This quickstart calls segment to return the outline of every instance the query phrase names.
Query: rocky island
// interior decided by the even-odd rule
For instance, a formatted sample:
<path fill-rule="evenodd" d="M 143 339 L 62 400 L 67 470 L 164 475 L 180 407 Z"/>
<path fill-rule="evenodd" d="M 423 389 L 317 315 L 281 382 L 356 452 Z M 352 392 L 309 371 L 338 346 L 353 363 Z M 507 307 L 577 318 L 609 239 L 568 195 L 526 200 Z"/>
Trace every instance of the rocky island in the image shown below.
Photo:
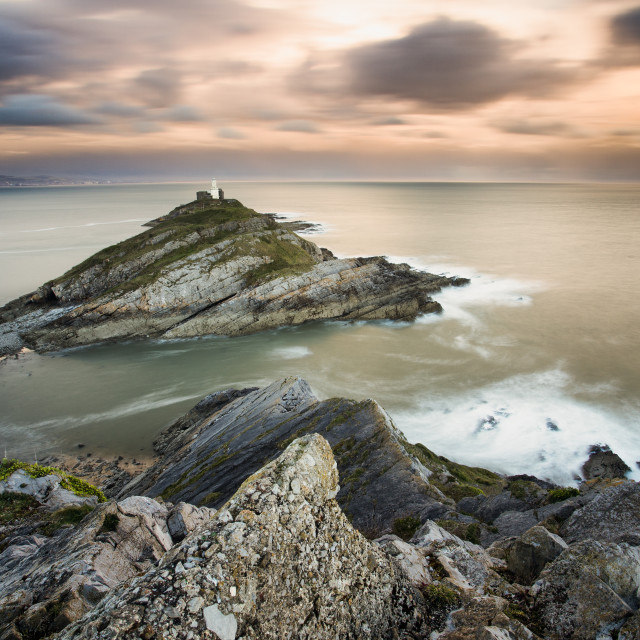
<path fill-rule="evenodd" d="M 127 483 L 111 487 L 111 499 L 60 470 L 7 461 L 0 466 L 0 500 L 3 506 L 0 534 L 0 636 L 1 640 L 155 638 L 234 640 L 242 638 L 508 640 L 634 640 L 640 636 L 640 485 L 624 477 L 625 468 L 615 454 L 601 447 L 593 451 L 579 488 L 561 488 L 532 476 L 505 476 L 455 463 L 420 445 L 410 445 L 376 401 L 318 400 L 303 379 L 289 377 L 264 387 L 213 392 L 165 430 L 156 442 L 157 464 Z"/>
<path fill-rule="evenodd" d="M 355 320 L 387 319 L 412 320 L 419 314 L 441 311 L 440 305 L 429 296 L 445 286 L 466 284 L 469 280 L 417 272 L 405 264 L 392 264 L 382 257 L 338 259 L 328 250 L 320 248 L 266 214 L 259 214 L 233 199 L 216 199 L 200 198 L 146 224 L 151 228 L 127 240 L 100 251 L 66 273 L 0 309 L 0 355 L 17 352 L 23 345 L 42 352 L 106 341 L 148 337 L 179 338 L 214 334 L 234 336 L 322 319 Z"/>

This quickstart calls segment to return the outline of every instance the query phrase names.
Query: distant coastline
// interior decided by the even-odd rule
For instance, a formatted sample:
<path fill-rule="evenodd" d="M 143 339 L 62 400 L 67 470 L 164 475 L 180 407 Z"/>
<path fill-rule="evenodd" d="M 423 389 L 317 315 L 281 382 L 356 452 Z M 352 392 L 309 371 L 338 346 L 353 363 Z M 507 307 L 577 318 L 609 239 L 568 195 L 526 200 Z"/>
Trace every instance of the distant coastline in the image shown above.
<path fill-rule="evenodd" d="M 46 186 L 65 186 L 88 185 L 93 185 L 114 184 L 113 180 L 103 180 L 95 178 L 64 178 L 49 176 L 31 176 L 23 177 L 4 175 L 0 175 L 0 188 L 5 187 L 23 187 Z"/>

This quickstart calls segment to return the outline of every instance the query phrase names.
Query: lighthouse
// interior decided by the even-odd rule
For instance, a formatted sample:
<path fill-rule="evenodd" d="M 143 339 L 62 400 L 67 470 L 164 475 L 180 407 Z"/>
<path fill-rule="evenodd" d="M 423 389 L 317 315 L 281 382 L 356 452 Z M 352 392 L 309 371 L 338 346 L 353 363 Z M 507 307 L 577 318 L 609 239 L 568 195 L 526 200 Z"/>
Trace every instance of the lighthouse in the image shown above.
<path fill-rule="evenodd" d="M 215 199 L 224 199 L 224 194 L 222 189 L 218 188 L 216 179 L 214 177 L 211 182 L 211 189 L 209 193 L 210 193 L 212 198 Z"/>

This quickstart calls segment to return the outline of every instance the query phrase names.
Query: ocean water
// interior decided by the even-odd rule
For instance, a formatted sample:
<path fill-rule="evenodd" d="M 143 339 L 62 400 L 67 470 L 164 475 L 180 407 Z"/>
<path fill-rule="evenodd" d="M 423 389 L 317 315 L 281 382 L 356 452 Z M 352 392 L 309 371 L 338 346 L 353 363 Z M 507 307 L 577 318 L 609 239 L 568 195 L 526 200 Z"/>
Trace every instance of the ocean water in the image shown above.
<path fill-rule="evenodd" d="M 226 194 L 259 211 L 314 221 L 321 225 L 309 238 L 340 256 L 385 255 L 420 269 L 471 277 L 471 285 L 437 294 L 445 312 L 420 318 L 414 323 L 317 323 L 244 337 L 117 343 L 7 360 L 0 365 L 0 446 L 9 456 L 38 457 L 53 451 L 76 453 L 83 442 L 83 453 L 149 455 L 154 435 L 203 396 L 217 389 L 265 384 L 284 375 L 305 376 L 319 397 L 375 398 L 410 439 L 454 460 L 507 473 L 529 473 L 570 484 L 593 443 L 609 444 L 640 477 L 640 395 L 640 185 L 588 185 L 413 183 L 222 183 Z M 31 290 L 101 248 L 141 231 L 140 224 L 192 199 L 205 184 L 166 184 L 0 189 L 0 304 Z"/>

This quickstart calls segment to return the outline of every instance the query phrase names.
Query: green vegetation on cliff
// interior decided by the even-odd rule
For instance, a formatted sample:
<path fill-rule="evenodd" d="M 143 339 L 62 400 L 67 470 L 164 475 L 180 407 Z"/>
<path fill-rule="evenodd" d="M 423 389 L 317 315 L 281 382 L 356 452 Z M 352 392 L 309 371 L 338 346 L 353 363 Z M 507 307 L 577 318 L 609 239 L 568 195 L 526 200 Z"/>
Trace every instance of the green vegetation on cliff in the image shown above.
<path fill-rule="evenodd" d="M 4 480 L 19 469 L 23 469 L 31 478 L 38 478 L 53 474 L 58 476 L 61 479 L 60 486 L 81 497 L 97 496 L 99 502 L 106 502 L 107 498 L 100 489 L 56 467 L 48 466 L 43 466 L 36 463 L 31 464 L 15 459 L 3 459 L 0 465 L 0 481 Z"/>

